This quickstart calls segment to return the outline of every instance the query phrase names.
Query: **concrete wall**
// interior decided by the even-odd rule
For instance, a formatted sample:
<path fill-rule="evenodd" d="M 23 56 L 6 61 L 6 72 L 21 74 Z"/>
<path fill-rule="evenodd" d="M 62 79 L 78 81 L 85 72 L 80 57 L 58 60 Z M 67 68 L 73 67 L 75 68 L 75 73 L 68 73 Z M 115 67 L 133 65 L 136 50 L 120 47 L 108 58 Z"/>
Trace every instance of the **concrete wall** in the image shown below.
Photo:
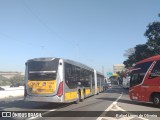
<path fill-rule="evenodd" d="M 0 99 L 2 99 L 12 97 L 24 96 L 24 86 L 16 87 L 11 88 L 7 86 L 0 86 L 6 90 L 0 90 Z"/>

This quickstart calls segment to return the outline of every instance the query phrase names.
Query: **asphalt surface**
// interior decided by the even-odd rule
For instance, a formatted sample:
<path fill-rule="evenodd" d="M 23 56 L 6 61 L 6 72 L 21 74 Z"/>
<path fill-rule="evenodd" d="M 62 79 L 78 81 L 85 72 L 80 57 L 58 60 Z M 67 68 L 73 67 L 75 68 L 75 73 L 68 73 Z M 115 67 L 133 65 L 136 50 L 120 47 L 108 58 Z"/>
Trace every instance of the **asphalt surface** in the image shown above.
<path fill-rule="evenodd" d="M 91 97 L 85 99 L 84 101 L 77 104 L 72 103 L 68 104 L 45 103 L 41 102 L 27 102 L 23 100 L 23 97 L 13 98 L 8 99 L 0 100 L 0 110 L 3 111 L 10 111 L 15 112 L 13 111 L 24 112 L 26 111 L 31 112 L 35 112 L 40 111 L 40 112 L 42 116 L 41 118 L 37 117 L 27 117 L 23 118 L 19 117 L 11 118 L 2 118 L 5 119 L 22 119 L 47 120 L 76 120 L 113 120 L 117 119 L 119 120 L 123 119 L 130 120 L 138 119 L 147 120 L 153 120 L 153 117 L 149 117 L 125 116 L 126 114 L 135 113 L 132 111 L 156 111 L 160 112 L 160 108 L 153 107 L 153 105 L 149 103 L 144 103 L 134 102 L 129 99 L 128 93 L 128 89 L 123 89 L 122 87 L 118 86 L 111 86 L 113 87 L 108 89 L 104 92 L 99 94 L 100 95 L 95 95 Z M 120 111 L 123 111 L 124 116 L 121 115 Z M 160 119 L 154 116 L 154 119 L 156 120 Z"/>

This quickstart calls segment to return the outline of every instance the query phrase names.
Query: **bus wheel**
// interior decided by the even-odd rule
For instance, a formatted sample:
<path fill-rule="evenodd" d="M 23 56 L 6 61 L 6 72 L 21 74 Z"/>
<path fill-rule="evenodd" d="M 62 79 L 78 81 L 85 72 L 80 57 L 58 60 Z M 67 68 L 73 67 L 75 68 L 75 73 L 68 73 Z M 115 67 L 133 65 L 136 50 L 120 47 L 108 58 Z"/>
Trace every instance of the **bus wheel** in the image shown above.
<path fill-rule="evenodd" d="M 83 90 L 84 100 L 86 98 L 86 94 L 85 89 Z"/>
<path fill-rule="evenodd" d="M 155 106 L 160 106 L 160 94 L 155 94 L 153 97 L 152 101 Z"/>
<path fill-rule="evenodd" d="M 99 95 L 99 91 L 97 91 L 97 95 Z"/>
<path fill-rule="evenodd" d="M 82 99 L 79 101 L 83 102 L 84 100 L 84 98 L 80 98 Z"/>
<path fill-rule="evenodd" d="M 80 92 L 78 92 L 78 98 L 75 102 L 77 105 L 80 101 L 81 97 L 80 96 Z"/>

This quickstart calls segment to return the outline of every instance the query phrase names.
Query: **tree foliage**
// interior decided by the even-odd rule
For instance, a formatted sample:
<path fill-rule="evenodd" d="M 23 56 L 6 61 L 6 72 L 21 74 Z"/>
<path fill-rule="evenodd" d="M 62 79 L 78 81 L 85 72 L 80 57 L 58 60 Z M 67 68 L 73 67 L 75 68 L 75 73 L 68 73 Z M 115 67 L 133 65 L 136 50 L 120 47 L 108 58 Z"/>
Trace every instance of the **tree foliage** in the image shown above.
<path fill-rule="evenodd" d="M 120 71 L 116 73 L 119 75 L 118 76 L 122 79 L 124 77 L 125 71 Z"/>
<path fill-rule="evenodd" d="M 154 22 L 151 24 L 149 24 L 147 29 L 144 35 L 148 38 L 148 40 L 146 44 L 153 50 L 154 54 L 160 54 L 160 22 Z"/>
<path fill-rule="evenodd" d="M 160 22 L 154 22 L 152 23 L 147 26 L 147 30 L 146 30 L 144 35 L 146 36 L 148 40 L 147 40 L 146 44 L 140 44 L 135 46 L 134 49 L 136 51 L 132 52 L 130 50 L 134 48 L 127 49 L 129 50 L 125 52 L 126 57 L 128 54 L 128 58 L 123 62 L 125 64 L 126 68 L 128 68 L 132 67 L 132 65 L 139 61 L 152 56 L 160 54 Z"/>
<path fill-rule="evenodd" d="M 17 75 L 13 77 L 10 79 L 10 81 L 13 87 L 14 86 L 20 86 L 24 85 L 24 76 L 20 75 Z"/>
<path fill-rule="evenodd" d="M 10 80 L 0 75 L 0 86 L 11 85 L 10 81 L 8 81 Z"/>
<path fill-rule="evenodd" d="M 154 55 L 153 50 L 152 52 L 152 48 L 151 50 L 148 46 L 149 45 L 143 44 L 139 45 L 136 45 L 135 50 L 135 62 L 139 61 Z"/>
<path fill-rule="evenodd" d="M 9 79 L 8 79 L 2 76 L 0 76 L 0 86 L 19 86 L 24 85 L 24 76 L 20 75 L 17 75 L 13 77 Z"/>
<path fill-rule="evenodd" d="M 135 52 L 135 48 L 129 48 L 129 49 L 125 51 L 124 56 L 124 57 L 128 57 L 134 53 Z"/>

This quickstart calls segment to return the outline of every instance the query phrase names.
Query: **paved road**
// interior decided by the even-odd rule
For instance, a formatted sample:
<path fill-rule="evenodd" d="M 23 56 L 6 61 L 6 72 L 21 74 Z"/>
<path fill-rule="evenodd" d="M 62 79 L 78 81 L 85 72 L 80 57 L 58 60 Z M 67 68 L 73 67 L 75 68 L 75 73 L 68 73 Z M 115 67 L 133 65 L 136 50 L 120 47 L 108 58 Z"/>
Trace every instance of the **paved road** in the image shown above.
<path fill-rule="evenodd" d="M 136 116 L 127 117 L 125 116 L 121 116 L 119 115 L 116 119 L 116 112 L 124 111 L 126 111 L 122 113 L 126 113 L 124 115 L 129 112 L 136 111 L 160 111 L 160 109 L 158 108 L 153 107 L 152 104 L 146 103 L 140 103 L 134 102 L 129 100 L 128 94 L 128 90 L 122 88 L 118 86 L 112 86 L 114 87 L 110 88 L 104 92 L 94 96 L 88 98 L 78 104 L 72 104 L 74 103 L 68 104 L 57 104 L 53 103 L 29 102 L 23 101 L 23 98 L 15 98 L 11 100 L 10 99 L 6 100 L 1 100 L 0 103 L 0 110 L 3 111 L 41 111 L 42 115 L 43 118 L 36 118 L 32 117 L 28 119 L 30 119 L 45 120 L 43 119 L 52 120 L 65 120 L 94 120 L 107 120 L 114 119 L 112 120 L 119 119 L 124 119 L 128 120 L 133 119 L 140 119 L 147 120 L 146 117 L 137 118 Z M 59 116 L 57 117 L 46 117 L 48 116 Z M 21 119 L 19 118 L 12 118 L 15 119 Z M 114 117 L 110 117 L 112 116 L 112 113 Z M 86 117 L 86 116 L 90 116 L 91 117 Z M 150 119 L 152 120 L 152 118 L 148 118 Z M 76 112 L 79 111 L 81 112 Z M 62 116 L 64 117 L 59 117 Z M 68 117 L 71 116 L 73 117 Z M 29 118 L 24 118 L 27 119 Z M 157 119 L 159 118 L 154 118 Z"/>

